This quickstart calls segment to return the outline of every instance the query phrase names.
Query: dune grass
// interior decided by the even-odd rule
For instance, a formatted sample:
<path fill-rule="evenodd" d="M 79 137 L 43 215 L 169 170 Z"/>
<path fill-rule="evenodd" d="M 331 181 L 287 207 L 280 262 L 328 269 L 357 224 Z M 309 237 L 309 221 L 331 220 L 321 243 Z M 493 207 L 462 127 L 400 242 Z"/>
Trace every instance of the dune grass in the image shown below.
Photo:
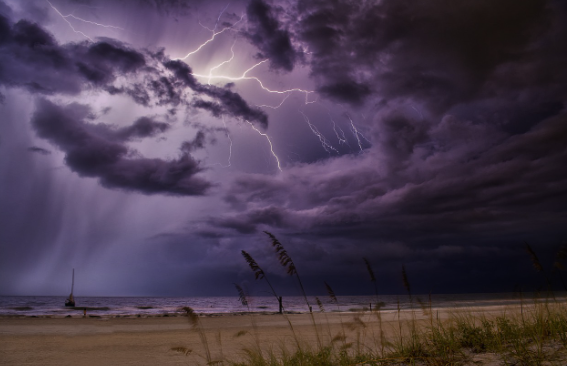
<path fill-rule="evenodd" d="M 503 309 L 498 312 L 481 312 L 476 309 L 460 309 L 449 315 L 433 308 L 396 311 L 388 314 L 388 320 L 380 324 L 374 311 L 333 314 L 343 319 L 330 331 L 326 331 L 325 314 L 318 315 L 321 347 L 313 336 L 309 340 L 297 330 L 293 331 L 293 341 L 265 345 L 256 336 L 255 324 L 238 332 L 235 337 L 243 337 L 241 352 L 237 355 L 223 354 L 220 337 L 213 333 L 206 335 L 207 330 L 190 314 L 191 320 L 202 344 L 194 344 L 192 349 L 176 347 L 175 351 L 188 355 L 193 354 L 205 365 L 256 366 L 329 366 L 365 365 L 386 366 L 416 365 L 431 366 L 462 365 L 508 365 L 512 366 L 565 365 L 567 358 L 567 308 L 564 303 L 542 299 Z M 384 332 L 380 333 L 380 326 L 385 327 Z"/>
<path fill-rule="evenodd" d="M 220 334 L 217 338 L 215 347 L 221 349 L 219 358 L 212 360 L 209 342 L 204 329 L 192 309 L 185 308 L 190 321 L 200 338 L 204 352 L 203 361 L 208 365 L 255 366 L 337 366 L 366 365 L 370 366 L 407 365 L 431 366 L 484 365 L 536 366 L 565 365 L 567 361 L 567 303 L 559 301 L 551 290 L 530 300 L 522 299 L 519 305 L 503 308 L 499 311 L 482 312 L 477 309 L 455 309 L 449 314 L 434 308 L 430 296 L 427 303 L 412 295 L 410 282 L 404 265 L 401 270 L 402 282 L 406 290 L 410 305 L 410 310 L 401 310 L 399 304 L 395 312 L 388 312 L 390 318 L 387 331 L 379 298 L 376 277 L 368 260 L 363 258 L 375 291 L 377 305 L 371 310 L 366 309 L 348 313 L 338 313 L 339 326 L 333 335 L 322 301 L 316 298 L 320 313 L 327 322 L 316 322 L 295 265 L 279 241 L 270 233 L 266 233 L 270 238 L 280 261 L 290 275 L 296 276 L 308 307 L 316 341 L 307 342 L 295 329 L 290 317 L 283 313 L 293 339 L 292 343 L 262 346 L 257 336 L 253 345 L 242 348 L 242 354 L 237 358 L 223 355 Z M 266 280 L 274 296 L 278 297 L 262 269 L 250 255 L 243 251 L 243 256 L 257 278 Z M 526 249 L 532 260 L 535 269 L 544 276 L 546 283 L 550 285 L 550 279 L 533 250 L 526 243 Z M 328 295 L 333 305 L 341 312 L 337 297 L 329 284 L 325 283 Z M 238 336 L 258 331 L 252 316 L 251 329 L 239 331 Z M 171 349 L 189 355 L 193 351 L 183 347 L 176 347 Z M 241 302 L 247 303 L 246 294 L 237 286 Z"/>

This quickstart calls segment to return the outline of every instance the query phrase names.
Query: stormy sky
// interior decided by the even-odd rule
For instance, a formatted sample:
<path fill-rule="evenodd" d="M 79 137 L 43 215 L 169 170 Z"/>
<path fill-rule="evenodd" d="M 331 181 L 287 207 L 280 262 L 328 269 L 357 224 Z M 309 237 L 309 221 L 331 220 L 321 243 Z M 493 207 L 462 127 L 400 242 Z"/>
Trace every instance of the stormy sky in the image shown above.
<path fill-rule="evenodd" d="M 380 293 L 403 293 L 401 269 L 404 264 L 415 293 L 506 292 L 537 289 L 544 283 L 525 248 L 528 242 L 557 286 L 561 270 L 554 268 L 555 254 L 567 241 L 567 4 L 558 0 L 493 1 L 399 0 L 356 1 L 344 0 L 235 1 L 163 0 L 0 0 L 0 295 L 68 295 L 71 269 L 75 267 L 75 296 L 196 296 L 235 295 L 234 282 L 254 296 L 266 295 L 267 285 L 257 280 L 241 255 L 243 249 L 259 263 L 281 294 L 298 295 L 297 286 L 279 264 L 265 230 L 276 235 L 291 256 L 309 294 L 325 294 L 324 280 L 340 295 L 374 294 L 363 258 L 372 264 Z"/>

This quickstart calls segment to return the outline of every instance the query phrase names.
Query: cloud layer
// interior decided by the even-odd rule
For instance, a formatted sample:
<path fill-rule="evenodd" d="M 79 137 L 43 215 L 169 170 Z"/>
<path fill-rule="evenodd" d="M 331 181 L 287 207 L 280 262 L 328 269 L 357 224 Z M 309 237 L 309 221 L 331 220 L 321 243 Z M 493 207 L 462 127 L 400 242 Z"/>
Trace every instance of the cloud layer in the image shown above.
<path fill-rule="evenodd" d="M 547 258 L 566 238 L 560 223 L 566 219 L 567 173 L 559 167 L 567 161 L 565 96 L 566 72 L 557 62 L 567 62 L 564 33 L 566 8 L 558 2 L 527 1 L 521 4 L 481 2 L 448 6 L 444 1 L 403 2 L 385 1 L 361 5 L 348 1 L 301 1 L 275 24 L 294 30 L 289 35 L 291 44 L 300 45 L 310 56 L 305 60 L 322 96 L 372 113 L 365 121 L 372 146 L 359 156 L 347 156 L 291 167 L 279 176 L 240 175 L 223 197 L 234 212 L 208 219 L 201 235 L 208 238 L 213 232 L 243 237 L 266 230 L 275 231 L 289 242 L 301 257 L 323 275 L 333 277 L 331 267 L 321 268 L 314 264 L 312 254 L 299 249 L 307 246 L 331 262 L 341 254 L 346 261 L 367 256 L 383 264 L 387 257 L 395 263 L 408 262 L 416 270 L 429 270 L 441 288 L 448 285 L 447 276 L 458 269 L 488 280 L 490 271 L 498 263 L 516 274 L 519 282 L 527 279 L 514 271 L 525 255 L 521 249 L 523 241 L 532 241 Z M 482 290 L 482 286 L 454 273 L 466 288 Z M 262 245 L 247 249 L 266 255 Z M 350 254 L 341 251 L 342 243 L 349 243 Z M 493 282 L 504 286 L 504 277 Z M 280 58 L 289 53 L 282 49 Z"/>
<path fill-rule="evenodd" d="M 440 0 L 391 0 L 359 2 L 347 0 L 282 2 L 254 0 L 215 6 L 183 1 L 145 2 L 145 9 L 159 9 L 152 17 L 137 9 L 120 19 L 138 16 L 167 40 L 183 38 L 178 48 L 136 47 L 124 41 L 125 35 L 63 44 L 49 29 L 47 21 L 28 9 L 29 18 L 19 19 L 0 2 L 0 85 L 10 101 L 18 92 L 31 98 L 29 116 L 0 128 L 31 129 L 20 150 L 3 138 L 0 144 L 20 153 L 21 164 L 0 159 L 0 169 L 20 177 L 37 174 L 42 161 L 61 158 L 77 177 L 91 177 L 108 189 L 99 191 L 101 202 L 113 200 L 128 190 L 132 210 L 117 222 L 116 236 L 136 248 L 144 248 L 136 259 L 126 259 L 133 271 L 151 267 L 143 277 L 152 289 L 182 287 L 195 278 L 216 278 L 212 288 L 227 289 L 232 282 L 250 280 L 251 273 L 238 255 L 243 248 L 259 262 L 278 266 L 263 230 L 273 232 L 288 249 L 312 293 L 320 293 L 325 279 L 338 291 L 365 293 L 354 285 L 365 272 L 362 256 L 371 259 L 386 291 L 403 292 L 398 276 L 404 263 L 417 291 L 509 291 L 518 283 L 533 283 L 523 245 L 527 240 L 547 264 L 567 236 L 564 225 L 567 219 L 567 146 L 567 69 L 567 7 L 560 1 L 479 1 L 455 4 Z M 268 60 L 248 73 L 279 90 L 301 86 L 313 91 L 305 101 L 301 93 L 268 94 L 251 80 L 226 84 L 201 82 L 197 74 L 213 73 L 239 75 L 260 60 Z M 117 125 L 102 123 L 92 94 L 110 101 L 127 100 L 142 112 L 131 118 L 121 118 Z M 168 57 L 206 41 L 221 26 L 231 27 L 241 11 L 243 21 L 205 45 L 200 54 L 181 60 Z M 172 148 L 159 158 L 148 158 L 134 148 L 161 138 Z M 213 141 L 222 139 L 229 164 L 206 164 Z M 146 230 L 143 239 L 131 235 L 128 224 L 136 218 Z M 103 225 L 86 213 L 89 234 L 105 232 Z M 9 177 L 3 181 L 18 198 L 27 196 Z M 49 241 L 58 241 L 57 220 L 48 220 L 50 228 Z M 0 217 L 9 218 L 16 205 L 5 193 L 11 209 L 0 209 Z M 274 173 L 272 152 L 281 159 L 283 171 Z M 19 237 L 31 248 L 39 248 L 38 238 Z M 248 121 L 261 130 L 243 130 L 237 121 Z M 188 139 L 176 134 L 179 128 L 193 128 Z M 45 203 L 62 218 L 68 210 Z M 183 9 L 182 21 L 176 22 L 168 15 Z M 274 269 L 277 284 L 285 284 L 285 275 Z M 18 242 L 17 229 L 4 241 Z M 218 65 L 230 57 L 235 48 L 235 60 Z M 111 8 L 114 2 L 94 1 Z M 190 206 L 180 196 L 191 196 Z M 192 23 L 191 33 L 181 25 Z M 39 196 L 34 202 L 52 202 Z M 56 196 L 46 188 L 45 197 Z M 61 228 L 70 220 L 61 218 Z"/>

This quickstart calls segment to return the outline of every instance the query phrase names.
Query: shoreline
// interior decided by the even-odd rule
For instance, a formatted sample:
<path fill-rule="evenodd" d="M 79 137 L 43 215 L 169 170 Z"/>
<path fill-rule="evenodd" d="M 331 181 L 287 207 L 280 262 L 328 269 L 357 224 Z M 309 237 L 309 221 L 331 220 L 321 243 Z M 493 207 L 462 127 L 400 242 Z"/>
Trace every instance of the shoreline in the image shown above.
<path fill-rule="evenodd" d="M 167 316 L 159 315 L 133 315 L 123 316 L 103 315 L 49 316 L 16 316 L 6 315 L 0 316 L 0 337 L 21 334 L 21 329 L 25 329 L 26 334 L 44 334 L 50 332 L 54 334 L 74 332 L 74 327 L 80 328 L 85 324 L 110 328 L 115 326 L 124 331 L 144 332 L 147 324 L 151 328 L 160 325 L 165 331 L 173 324 L 182 325 L 183 329 L 192 330 L 192 326 L 185 312 Z M 196 314 L 203 329 L 213 324 L 215 329 L 223 327 L 218 324 L 225 324 L 230 327 L 237 326 L 244 328 L 266 324 L 288 327 L 287 317 L 294 326 L 312 326 L 312 315 L 318 326 L 334 325 L 357 318 L 366 321 L 371 325 L 375 325 L 378 313 L 384 322 L 396 322 L 399 317 L 403 321 L 414 319 L 420 322 L 431 318 L 427 313 L 428 309 L 415 308 L 411 309 L 373 311 L 315 312 L 311 313 L 285 312 L 281 314 L 274 312 L 203 313 Z M 508 315 L 519 314 L 520 310 L 529 311 L 534 308 L 534 304 L 526 304 L 522 306 L 506 305 L 478 306 L 458 308 L 430 308 L 437 319 L 447 319 L 451 317 L 457 317 L 462 314 L 493 317 L 504 314 Z M 133 327 L 121 329 L 124 324 Z M 56 328 L 48 328 L 55 324 Z"/>
<path fill-rule="evenodd" d="M 234 296 L 210 297 L 153 298 L 139 297 L 82 297 L 77 301 L 78 307 L 63 307 L 63 298 L 55 296 L 0 296 L 0 317 L 50 317 L 82 316 L 85 307 L 89 315 L 125 317 L 138 316 L 176 316 L 185 312 L 181 309 L 186 306 L 193 308 L 196 313 L 217 316 L 233 313 L 278 313 L 278 304 L 269 296 L 250 298 L 249 308 L 240 305 Z M 516 305 L 523 303 L 530 303 L 535 300 L 544 301 L 538 294 L 495 293 L 493 294 L 431 294 L 431 305 L 436 308 L 465 308 L 473 306 Z M 407 296 L 389 295 L 382 295 L 378 299 L 374 296 L 338 296 L 340 312 L 365 311 L 376 306 L 377 301 L 382 302 L 382 310 L 396 310 L 398 306 L 404 309 L 410 309 L 412 305 Z M 284 299 L 284 309 L 290 313 L 306 313 L 307 309 L 303 297 L 289 296 Z M 413 307 L 418 309 L 422 305 L 429 306 L 429 294 L 413 296 Z M 332 312 L 337 311 L 337 306 L 326 295 L 320 297 L 325 310 Z M 559 301 L 567 301 L 567 293 L 556 294 Z M 311 295 L 310 302 L 314 305 L 318 299 Z M 312 309 L 316 312 L 321 309 L 315 305 Z"/>
<path fill-rule="evenodd" d="M 61 308 L 58 313 L 35 314 L 27 314 L 24 312 L 32 309 L 20 310 L 16 308 L 6 308 L 14 311 L 10 313 L 0 313 L 0 319 L 19 318 L 32 318 L 37 319 L 50 318 L 54 319 L 73 318 L 83 318 L 85 309 L 88 318 L 157 318 L 182 317 L 186 315 L 184 310 L 181 307 L 175 310 L 164 310 L 158 313 L 156 312 L 149 313 L 142 310 L 148 310 L 142 307 L 141 312 L 122 313 L 113 313 L 114 308 L 106 307 L 101 307 L 77 306 L 73 308 Z M 435 311 L 446 311 L 450 309 L 455 310 L 482 308 L 493 308 L 530 306 L 547 302 L 559 304 L 567 304 L 567 297 L 561 296 L 552 301 L 546 298 L 528 299 L 511 299 L 487 304 L 483 300 L 477 303 L 471 302 L 456 304 L 431 304 L 431 309 Z M 281 313 L 273 310 L 253 311 L 235 311 L 215 312 L 201 311 L 194 309 L 196 314 L 200 317 L 212 317 L 233 316 L 256 315 L 277 315 Z M 331 314 L 337 313 L 346 314 L 376 312 L 364 306 L 348 308 L 348 310 L 346 305 L 344 310 L 330 309 L 322 313 Z M 421 311 L 424 307 L 429 308 L 430 304 L 427 302 L 416 303 L 411 307 L 402 307 L 400 311 Z M 292 310 L 283 312 L 288 315 L 309 314 L 307 310 L 303 311 Z M 399 311 L 395 308 L 389 307 L 379 311 L 385 314 Z M 319 309 L 313 311 L 314 314 L 321 313 Z"/>
<path fill-rule="evenodd" d="M 0 319 L 8 319 L 12 318 L 23 319 L 27 318 L 38 319 L 71 319 L 84 318 L 84 311 L 86 308 L 86 318 L 123 318 L 128 319 L 182 317 L 186 317 L 186 312 L 181 308 L 175 311 L 165 311 L 161 313 L 142 313 L 118 314 L 112 313 L 112 309 L 108 308 L 104 309 L 87 307 L 77 307 L 70 309 L 66 314 L 39 314 L 30 315 L 23 313 L 0 314 Z M 551 300 L 543 299 L 510 301 L 487 305 L 482 302 L 478 304 L 471 303 L 454 305 L 431 305 L 431 311 L 456 311 L 476 309 L 489 309 L 516 308 L 524 306 L 532 306 L 535 304 L 551 303 L 558 304 L 567 304 L 567 298 Z M 248 311 L 214 312 L 200 312 L 195 309 L 195 314 L 200 317 L 212 317 L 262 315 L 281 315 L 276 311 Z M 323 311 L 316 310 L 311 313 L 315 314 L 353 314 L 376 313 L 376 310 L 371 310 L 366 307 L 341 310 L 332 309 Z M 429 309 L 429 303 L 416 303 L 412 308 L 405 307 L 400 309 L 401 312 L 410 312 L 412 311 L 421 312 L 424 308 Z M 309 311 L 284 311 L 283 313 L 287 315 L 292 315 L 309 314 Z M 397 309 L 388 308 L 380 310 L 380 313 L 385 314 L 398 312 Z M 73 309 L 77 313 L 70 313 Z"/>

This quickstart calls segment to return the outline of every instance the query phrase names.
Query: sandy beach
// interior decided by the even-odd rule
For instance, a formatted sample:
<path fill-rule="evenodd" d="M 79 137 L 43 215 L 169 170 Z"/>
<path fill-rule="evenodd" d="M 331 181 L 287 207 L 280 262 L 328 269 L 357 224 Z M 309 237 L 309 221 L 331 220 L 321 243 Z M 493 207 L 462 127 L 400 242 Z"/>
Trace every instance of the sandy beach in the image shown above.
<path fill-rule="evenodd" d="M 186 316 L 137 318 L 91 317 L 84 318 L 79 315 L 71 318 L 25 318 L 8 317 L 0 318 L 0 365 L 7 365 L 86 366 L 93 365 L 187 365 L 206 364 L 205 349 L 199 335 Z M 243 349 L 257 347 L 279 351 L 283 347 L 294 349 L 297 338 L 303 345 L 317 346 L 317 334 L 324 345 L 344 328 L 349 342 L 360 336 L 369 347 L 377 344 L 377 318 L 375 313 L 366 312 L 361 313 L 313 313 L 318 329 L 316 333 L 310 314 L 259 314 L 204 316 L 199 317 L 200 325 L 204 331 L 212 359 L 240 360 L 244 355 Z M 382 312 L 383 327 L 386 338 L 396 336 L 398 327 L 397 311 Z M 505 307 L 481 307 L 464 310 L 469 314 L 501 314 Z M 499 365 L 487 355 L 480 355 L 474 359 L 484 365 Z M 443 309 L 434 312 L 442 319 L 455 314 L 456 309 Z M 419 311 L 414 311 L 419 323 L 428 319 Z M 403 312 L 402 317 L 410 317 L 410 312 Z M 186 355 L 182 350 L 192 350 Z"/>
<path fill-rule="evenodd" d="M 5 365 L 129 365 L 189 365 L 206 363 L 203 357 L 204 351 L 197 332 L 193 329 L 186 317 L 123 318 L 0 318 L 0 364 Z M 207 335 L 213 357 L 223 355 L 230 358 L 237 358 L 243 347 L 249 347 L 255 343 L 253 323 L 256 324 L 257 334 L 262 344 L 279 344 L 293 338 L 287 322 L 282 315 L 224 315 L 216 317 L 205 317 L 199 318 Z M 313 332 L 310 318 L 306 315 L 289 315 L 296 332 L 309 340 Z M 186 347 L 194 351 L 188 356 L 171 349 L 175 347 Z M 239 332 L 248 332 L 237 336 Z"/>

